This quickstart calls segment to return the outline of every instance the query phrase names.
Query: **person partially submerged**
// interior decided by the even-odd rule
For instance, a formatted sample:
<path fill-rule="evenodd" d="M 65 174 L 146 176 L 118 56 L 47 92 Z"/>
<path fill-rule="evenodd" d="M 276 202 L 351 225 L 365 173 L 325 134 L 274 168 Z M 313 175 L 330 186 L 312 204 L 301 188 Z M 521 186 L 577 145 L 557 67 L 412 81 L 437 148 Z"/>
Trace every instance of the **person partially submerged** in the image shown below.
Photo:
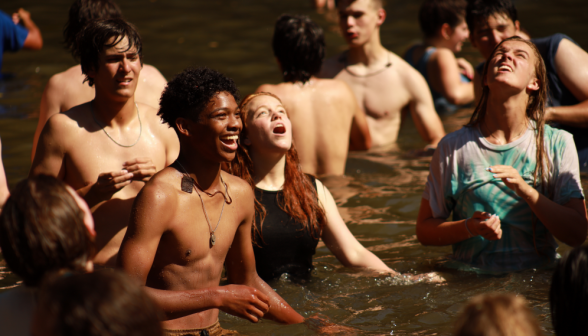
<path fill-rule="evenodd" d="M 180 153 L 176 162 L 152 177 L 139 194 L 133 206 L 131 220 L 120 250 L 118 263 L 128 274 L 137 279 L 165 313 L 163 326 L 169 334 L 177 335 L 184 329 L 186 335 L 206 331 L 214 336 L 220 328 L 218 321 L 219 310 L 256 322 L 263 317 L 286 323 L 300 323 L 304 319 L 297 313 L 257 275 L 251 239 L 251 226 L 254 216 L 254 193 L 246 182 L 221 170 L 221 163 L 230 161 L 234 158 L 242 125 L 236 100 L 237 89 L 233 81 L 214 70 L 200 68 L 185 70 L 170 81 L 162 96 L 159 114 L 165 122 L 176 131 L 180 139 Z M 224 264 L 230 285 L 219 286 Z"/>

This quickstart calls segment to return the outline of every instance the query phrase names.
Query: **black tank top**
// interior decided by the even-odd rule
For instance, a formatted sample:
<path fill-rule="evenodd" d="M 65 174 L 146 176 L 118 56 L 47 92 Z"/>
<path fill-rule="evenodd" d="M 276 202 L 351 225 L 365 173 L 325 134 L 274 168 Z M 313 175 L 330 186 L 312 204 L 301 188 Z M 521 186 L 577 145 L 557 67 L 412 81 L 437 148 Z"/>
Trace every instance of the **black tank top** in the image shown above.
<path fill-rule="evenodd" d="M 297 279 L 309 279 L 313 268 L 312 263 L 312 257 L 315 253 L 318 242 L 311 234 L 308 229 L 303 229 L 303 225 L 293 219 L 278 206 L 278 198 L 283 197 L 283 191 L 268 191 L 255 188 L 255 198 L 265 207 L 267 214 L 262 229 L 263 240 L 254 232 L 256 241 L 259 246 L 253 245 L 258 275 L 265 281 L 273 280 L 279 278 L 283 273 L 287 273 Z M 316 182 L 314 177 L 307 175 L 310 180 L 316 191 Z M 257 223 L 260 223 L 260 217 L 256 214 Z"/>

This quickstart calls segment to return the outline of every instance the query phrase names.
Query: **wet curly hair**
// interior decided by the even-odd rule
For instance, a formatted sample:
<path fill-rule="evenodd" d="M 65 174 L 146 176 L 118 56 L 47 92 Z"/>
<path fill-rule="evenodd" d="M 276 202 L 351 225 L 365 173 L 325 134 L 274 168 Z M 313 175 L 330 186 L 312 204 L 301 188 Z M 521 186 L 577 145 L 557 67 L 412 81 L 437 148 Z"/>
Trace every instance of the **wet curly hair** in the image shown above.
<path fill-rule="evenodd" d="M 180 117 L 195 121 L 199 121 L 201 112 L 205 109 L 207 105 L 215 95 L 221 92 L 226 92 L 230 94 L 234 97 L 237 103 L 239 100 L 238 90 L 234 81 L 217 71 L 204 67 L 197 68 L 188 68 L 177 75 L 168 83 L 160 99 L 160 108 L 158 114 L 162 119 L 166 123 L 171 127 L 179 134 L 176 124 L 176 119 Z"/>

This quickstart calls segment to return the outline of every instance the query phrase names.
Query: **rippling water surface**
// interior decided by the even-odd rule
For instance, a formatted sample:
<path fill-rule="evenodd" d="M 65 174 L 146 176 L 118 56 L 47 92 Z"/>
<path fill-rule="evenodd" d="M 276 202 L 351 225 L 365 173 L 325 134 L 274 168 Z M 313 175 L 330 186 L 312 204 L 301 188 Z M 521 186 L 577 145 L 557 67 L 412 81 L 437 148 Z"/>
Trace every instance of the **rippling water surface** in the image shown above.
<path fill-rule="evenodd" d="M 444 284 L 421 284 L 405 285 L 402 280 L 344 269 L 321 243 L 315 258 L 316 273 L 312 281 L 301 285 L 284 278 L 271 285 L 294 307 L 306 317 L 318 313 L 335 323 L 354 329 L 355 333 L 397 335 L 450 335 L 455 317 L 463 303 L 473 295 L 493 291 L 510 291 L 524 295 L 529 301 L 547 335 L 551 335 L 548 298 L 551 270 L 535 270 L 499 275 L 481 275 L 468 271 L 458 271 L 445 266 L 450 247 L 422 247 L 416 239 L 414 227 L 430 159 L 416 156 L 414 151 L 424 146 L 409 120 L 401 132 L 398 146 L 382 153 L 354 153 L 349 158 L 346 176 L 327 181 L 350 228 L 360 241 L 393 268 L 404 273 L 440 272 L 448 281 Z M 322 25 L 326 32 L 329 56 L 345 49 L 344 41 L 338 34 L 331 14 L 320 14 L 313 10 L 309 1 L 295 0 L 192 0 L 119 0 L 119 4 L 126 18 L 138 27 L 144 42 L 144 61 L 155 66 L 169 79 L 186 67 L 206 65 L 221 71 L 235 79 L 243 95 L 252 92 L 259 84 L 280 82 L 280 77 L 270 46 L 274 20 L 280 13 L 306 13 Z M 3 146 L 3 160 L 11 186 L 28 174 L 33 133 L 37 122 L 38 108 L 42 91 L 50 76 L 76 64 L 61 46 L 61 33 L 71 1 L 62 0 L 3 0 L 0 9 L 10 13 L 21 7 L 27 8 L 42 31 L 45 44 L 42 51 L 5 54 L 3 72 L 13 76 L 0 82 L 0 135 Z M 543 36 L 557 32 L 566 33 L 584 47 L 588 47 L 588 30 L 585 22 L 588 17 L 588 2 L 581 0 L 518 0 L 517 5 L 522 25 L 534 36 Z M 416 19 L 419 3 L 396 0 L 387 3 L 388 18 L 382 29 L 383 45 L 399 54 L 421 37 Z M 283 327 L 267 321 L 255 325 L 223 313 L 221 320 L 224 326 L 251 335 L 308 334 L 312 332 L 304 325 Z M 468 120 L 471 110 L 464 110 L 443 120 L 447 131 L 457 130 Z M 0 255 L 0 292 L 17 284 L 18 279 L 7 270 Z M 467 43 L 461 55 L 476 64 L 481 58 Z M 558 252 L 565 253 L 569 248 L 563 245 Z M 581 176 L 586 189 L 586 176 Z"/>

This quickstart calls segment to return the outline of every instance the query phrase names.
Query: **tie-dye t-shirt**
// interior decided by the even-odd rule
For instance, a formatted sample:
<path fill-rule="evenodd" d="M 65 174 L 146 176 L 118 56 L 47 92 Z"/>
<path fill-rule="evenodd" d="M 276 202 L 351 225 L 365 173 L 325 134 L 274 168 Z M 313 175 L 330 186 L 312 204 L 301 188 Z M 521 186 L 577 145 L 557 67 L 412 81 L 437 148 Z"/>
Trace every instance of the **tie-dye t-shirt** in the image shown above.
<path fill-rule="evenodd" d="M 465 127 L 444 137 L 438 146 L 433 157 L 423 197 L 428 200 L 435 218 L 447 219 L 453 211 L 453 221 L 470 218 L 477 210 L 499 215 L 503 232 L 501 240 L 490 241 L 480 236 L 470 238 L 453 245 L 453 257 L 457 260 L 488 270 L 512 270 L 537 267 L 552 263 L 556 255 L 557 244 L 553 236 L 539 220 L 535 219 L 535 236 L 533 232 L 532 211 L 526 202 L 503 183 L 501 179 L 495 179 L 485 168 L 495 165 L 506 165 L 514 167 L 528 184 L 532 185 L 534 172 L 536 165 L 536 152 L 535 131 L 531 126 L 519 139 L 505 145 L 496 145 L 488 142 L 477 127 Z M 584 199 L 580 182 L 578 158 L 572 136 L 568 132 L 545 126 L 545 146 L 551 166 L 549 171 L 551 200 L 561 205 L 565 204 L 572 198 Z"/>

